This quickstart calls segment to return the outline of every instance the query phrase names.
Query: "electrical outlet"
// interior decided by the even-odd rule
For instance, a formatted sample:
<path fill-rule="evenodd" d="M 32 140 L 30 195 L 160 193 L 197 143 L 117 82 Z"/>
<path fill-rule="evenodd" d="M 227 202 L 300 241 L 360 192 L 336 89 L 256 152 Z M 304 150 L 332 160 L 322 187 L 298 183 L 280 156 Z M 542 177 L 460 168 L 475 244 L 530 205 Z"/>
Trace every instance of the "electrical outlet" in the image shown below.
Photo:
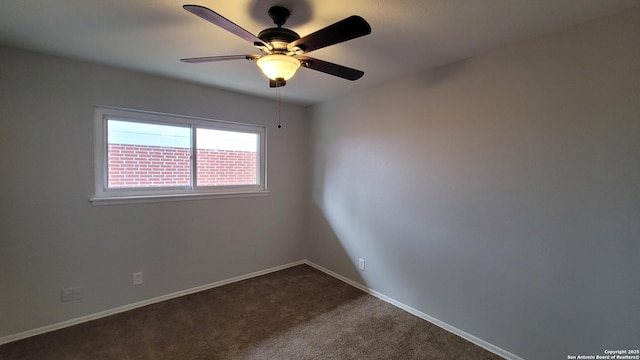
<path fill-rule="evenodd" d="M 61 291 L 61 301 L 63 302 L 67 302 L 73 300 L 73 288 L 63 288 Z"/>
<path fill-rule="evenodd" d="M 358 266 L 359 270 L 364 271 L 365 271 L 365 260 L 361 258 L 360 257 L 358 264 Z"/>
<path fill-rule="evenodd" d="M 76 300 L 78 300 L 82 298 L 82 287 L 72 287 L 68 288 L 63 288 L 61 291 L 61 300 L 62 302 L 66 302 Z"/>
<path fill-rule="evenodd" d="M 135 286 L 139 285 L 143 283 L 143 273 L 141 272 L 135 272 L 137 273 L 133 273 L 133 285 Z"/>

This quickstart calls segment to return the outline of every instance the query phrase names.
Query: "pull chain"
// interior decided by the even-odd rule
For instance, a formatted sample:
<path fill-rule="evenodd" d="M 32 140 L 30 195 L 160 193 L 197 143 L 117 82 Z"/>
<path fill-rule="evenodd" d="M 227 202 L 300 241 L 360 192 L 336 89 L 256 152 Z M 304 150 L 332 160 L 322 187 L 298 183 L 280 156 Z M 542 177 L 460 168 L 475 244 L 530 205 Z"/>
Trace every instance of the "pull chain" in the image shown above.
<path fill-rule="evenodd" d="M 278 122 L 278 128 L 281 128 L 281 111 L 280 107 L 281 103 L 280 96 L 280 90 L 279 81 L 276 80 L 276 115 Z"/>

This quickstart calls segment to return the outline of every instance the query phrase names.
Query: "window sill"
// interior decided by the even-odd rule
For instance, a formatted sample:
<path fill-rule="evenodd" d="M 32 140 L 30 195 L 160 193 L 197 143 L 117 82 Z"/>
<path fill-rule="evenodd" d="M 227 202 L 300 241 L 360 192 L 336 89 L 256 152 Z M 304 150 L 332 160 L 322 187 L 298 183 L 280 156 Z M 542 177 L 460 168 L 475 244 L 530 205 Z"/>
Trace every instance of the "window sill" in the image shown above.
<path fill-rule="evenodd" d="M 89 199 L 93 206 L 114 205 L 149 203 L 161 202 L 184 201 L 201 200 L 236 197 L 246 197 L 265 196 L 269 195 L 269 191 L 265 191 L 235 192 L 211 193 L 179 194 L 155 195 L 133 196 L 94 197 Z"/>

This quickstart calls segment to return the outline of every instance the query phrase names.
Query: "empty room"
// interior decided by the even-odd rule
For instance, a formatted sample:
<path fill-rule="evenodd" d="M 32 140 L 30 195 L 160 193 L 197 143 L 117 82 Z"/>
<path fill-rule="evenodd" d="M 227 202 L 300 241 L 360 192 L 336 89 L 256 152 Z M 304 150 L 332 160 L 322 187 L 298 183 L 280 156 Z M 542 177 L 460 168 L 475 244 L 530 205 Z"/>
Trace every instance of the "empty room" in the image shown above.
<path fill-rule="evenodd" d="M 72 1 L 0 1 L 0 359 L 640 359 L 640 0 L 351 0 L 205 0 L 187 3 L 170 0 Z"/>

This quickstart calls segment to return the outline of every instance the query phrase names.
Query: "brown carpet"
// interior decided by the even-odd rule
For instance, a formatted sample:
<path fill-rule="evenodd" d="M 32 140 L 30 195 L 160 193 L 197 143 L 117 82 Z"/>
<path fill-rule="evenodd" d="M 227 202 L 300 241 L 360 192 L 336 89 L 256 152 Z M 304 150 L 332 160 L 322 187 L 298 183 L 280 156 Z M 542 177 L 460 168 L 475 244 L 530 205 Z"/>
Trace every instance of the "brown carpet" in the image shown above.
<path fill-rule="evenodd" d="M 0 346 L 0 359 L 404 359 L 499 359 L 501 358 L 427 322 L 306 265 L 301 265 L 280 271 L 159 303 Z"/>

